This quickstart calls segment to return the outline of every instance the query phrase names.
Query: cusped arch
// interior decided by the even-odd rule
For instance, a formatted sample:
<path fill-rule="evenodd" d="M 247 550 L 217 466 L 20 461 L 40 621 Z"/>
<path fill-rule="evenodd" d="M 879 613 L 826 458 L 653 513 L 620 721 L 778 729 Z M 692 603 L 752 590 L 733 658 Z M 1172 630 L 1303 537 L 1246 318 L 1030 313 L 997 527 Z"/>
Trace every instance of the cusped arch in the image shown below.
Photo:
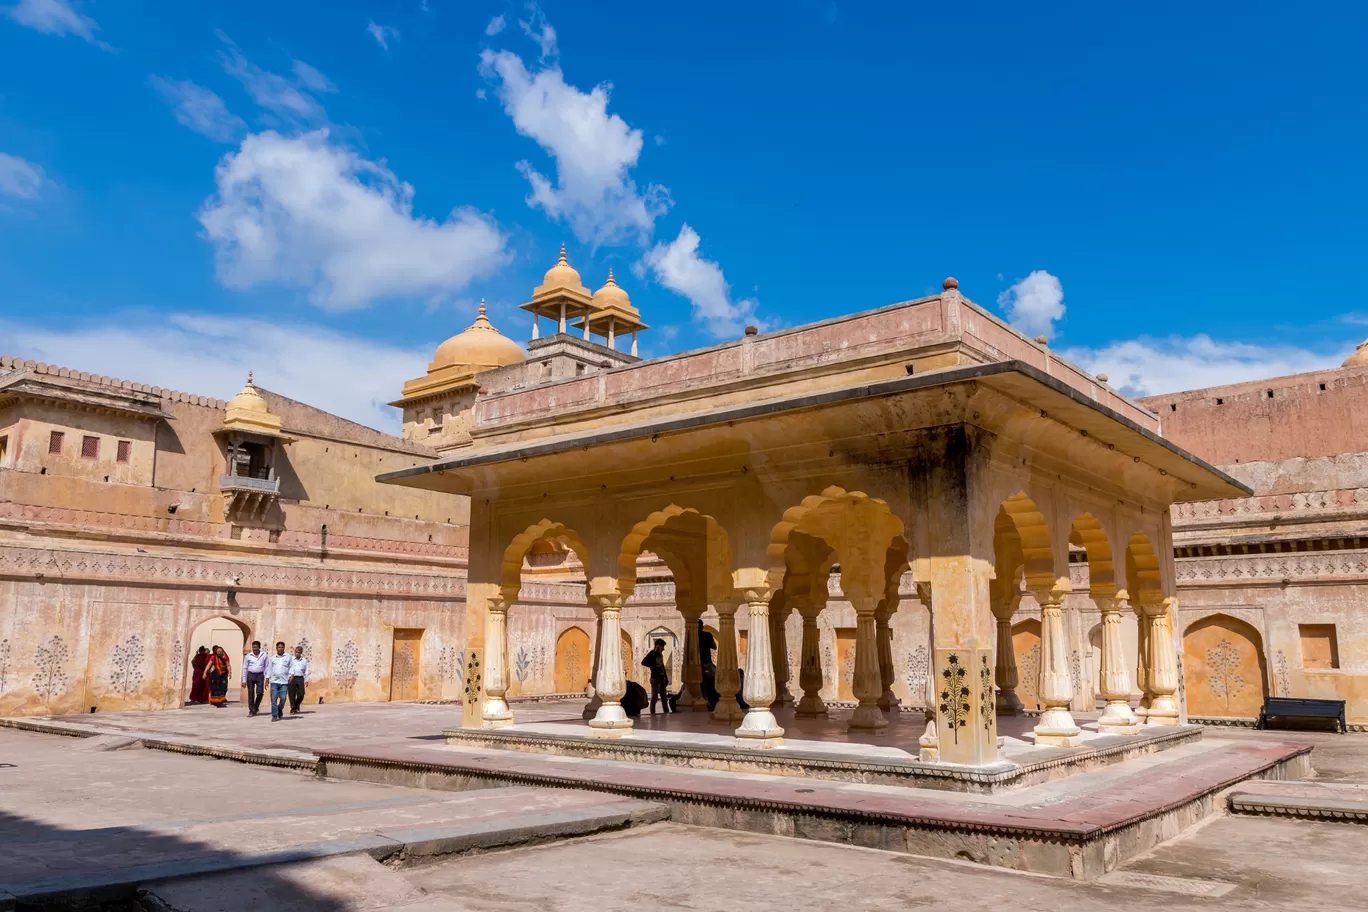
<path fill-rule="evenodd" d="M 715 518 L 694 508 L 670 504 L 634 525 L 622 542 L 618 557 L 618 586 L 624 599 L 632 594 L 635 588 L 637 560 L 651 535 L 681 517 L 690 516 L 703 520 L 705 532 L 705 547 L 704 558 L 706 566 L 704 584 L 709 602 L 722 601 L 731 594 L 731 550 L 725 530 Z M 684 562 L 675 555 L 660 554 L 679 584 L 679 574 L 675 567 L 683 568 Z M 688 578 L 685 570 L 687 580 L 691 585 L 698 582 Z"/>
<path fill-rule="evenodd" d="M 1071 526 L 1069 543 L 1084 548 L 1088 565 L 1090 592 L 1094 597 L 1111 597 L 1116 591 L 1115 571 L 1111 545 L 1105 529 L 1091 513 L 1086 512 L 1075 518 Z"/>
<path fill-rule="evenodd" d="M 1268 691 L 1268 671 L 1262 636 L 1252 624 L 1221 612 L 1215 612 L 1193 621 L 1183 631 L 1183 665 L 1184 687 L 1189 715 L 1197 717 L 1257 718 Z"/>
<path fill-rule="evenodd" d="M 1153 603 L 1162 599 L 1162 586 L 1159 556 L 1147 534 L 1142 531 L 1135 531 L 1128 540 L 1125 561 L 1126 583 L 1128 594 L 1132 602 Z"/>
<path fill-rule="evenodd" d="M 894 514 L 885 501 L 860 491 L 849 491 L 834 484 L 818 494 L 805 497 L 800 503 L 786 510 L 781 519 L 772 529 L 770 543 L 767 549 L 769 584 L 772 590 L 782 587 L 787 570 L 786 557 L 791 537 L 796 532 L 803 532 L 825 541 L 833 550 L 842 569 L 842 583 L 848 595 L 853 588 L 847 574 L 861 564 L 859 552 L 862 545 L 877 549 L 875 553 L 881 558 L 895 539 L 907 537 L 904 523 Z M 842 511 L 851 509 L 867 513 L 860 523 L 843 525 L 832 520 Z M 874 596 L 882 595 L 883 586 L 881 582 L 870 587 Z M 859 531 L 850 533 L 852 525 Z"/>
<path fill-rule="evenodd" d="M 509 602 L 515 601 L 521 586 L 521 576 L 526 555 L 536 542 L 544 540 L 555 541 L 575 551 L 586 571 L 590 566 L 589 550 L 578 533 L 564 524 L 550 519 L 543 519 L 515 536 L 504 552 L 501 565 L 500 580 L 502 596 Z"/>
<path fill-rule="evenodd" d="M 1043 514 L 1033 500 L 1022 491 L 1005 499 L 1000 508 L 1000 515 L 1005 515 L 1010 522 L 1010 528 L 1017 538 L 1016 542 L 1004 543 L 1006 547 L 1019 547 L 1022 568 L 1027 587 L 1031 589 L 1052 589 L 1059 583 L 1055 570 L 1054 556 L 1049 527 Z M 995 530 L 1006 530 L 1006 525 L 995 525 Z"/>

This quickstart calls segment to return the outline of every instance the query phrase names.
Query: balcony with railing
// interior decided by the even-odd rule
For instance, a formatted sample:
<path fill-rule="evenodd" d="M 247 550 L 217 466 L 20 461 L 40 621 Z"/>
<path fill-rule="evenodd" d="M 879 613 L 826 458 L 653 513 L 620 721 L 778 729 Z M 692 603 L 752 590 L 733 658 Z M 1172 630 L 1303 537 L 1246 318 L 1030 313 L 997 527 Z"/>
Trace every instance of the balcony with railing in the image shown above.
<path fill-rule="evenodd" d="M 261 494 L 278 495 L 280 488 L 280 478 L 261 478 L 242 475 L 226 475 L 220 477 L 220 490 L 224 492 L 244 492 Z"/>

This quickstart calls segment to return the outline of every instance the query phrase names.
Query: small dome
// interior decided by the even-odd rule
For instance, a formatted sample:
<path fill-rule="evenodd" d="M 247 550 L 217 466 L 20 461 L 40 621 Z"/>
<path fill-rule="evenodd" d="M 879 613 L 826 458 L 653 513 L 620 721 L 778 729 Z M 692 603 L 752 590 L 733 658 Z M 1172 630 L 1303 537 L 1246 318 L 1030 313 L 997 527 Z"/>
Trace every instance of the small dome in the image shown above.
<path fill-rule="evenodd" d="M 1368 366 L 1368 339 L 1357 346 L 1355 350 L 1342 364 L 1343 367 L 1351 367 Z"/>
<path fill-rule="evenodd" d="M 252 372 L 249 372 L 246 385 L 228 404 L 228 410 L 240 410 L 264 413 L 269 413 L 269 408 L 267 402 L 260 394 L 254 385 Z"/>
<path fill-rule="evenodd" d="M 611 266 L 606 284 L 594 293 L 591 302 L 594 309 L 599 311 L 611 309 L 636 315 L 638 311 L 632 306 L 628 295 L 621 287 L 616 284 Z"/>
<path fill-rule="evenodd" d="M 562 244 L 558 262 L 549 270 L 545 274 L 541 288 L 548 290 L 556 288 L 562 288 L 577 289 L 582 287 L 582 280 L 580 274 L 568 264 L 565 245 Z"/>
<path fill-rule="evenodd" d="M 466 366 L 479 370 L 489 369 L 519 363 L 525 360 L 525 354 L 518 344 L 500 333 L 486 317 L 486 303 L 482 299 L 476 321 L 460 333 L 446 340 L 437 348 L 434 358 L 429 367 L 430 371 L 455 365 Z"/>

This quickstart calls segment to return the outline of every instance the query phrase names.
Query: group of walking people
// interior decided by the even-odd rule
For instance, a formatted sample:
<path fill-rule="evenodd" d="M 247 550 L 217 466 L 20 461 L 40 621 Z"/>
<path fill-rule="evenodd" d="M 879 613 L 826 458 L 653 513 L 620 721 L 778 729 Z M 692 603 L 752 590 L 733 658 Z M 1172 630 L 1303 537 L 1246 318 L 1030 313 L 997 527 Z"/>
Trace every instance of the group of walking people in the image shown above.
<path fill-rule="evenodd" d="M 649 705 L 649 712 L 654 716 L 658 702 L 664 713 L 678 712 L 678 702 L 683 691 L 671 694 L 670 689 L 670 667 L 663 654 L 667 643 L 664 639 L 655 639 L 652 650 L 647 653 L 640 664 L 649 670 L 650 690 L 649 699 L 644 687 L 629 679 L 621 702 L 628 715 L 635 717 Z M 701 692 L 711 712 L 722 699 L 716 687 L 716 669 L 713 654 L 716 649 L 716 640 L 698 620 L 699 657 L 702 675 Z M 741 687 L 734 698 L 743 711 L 749 708 L 742 697 Z M 744 672 L 738 670 L 738 678 L 744 686 Z"/>
<path fill-rule="evenodd" d="M 274 656 L 262 652 L 260 641 L 253 641 L 251 651 L 244 655 L 240 682 L 247 687 L 249 717 L 256 717 L 269 683 L 272 722 L 283 718 L 287 700 L 292 715 L 301 713 L 307 683 L 310 677 L 310 666 L 301 646 L 297 646 L 292 654 L 286 652 L 286 645 L 282 640 L 276 643 Z M 189 702 L 193 704 L 207 704 L 221 708 L 226 706 L 228 685 L 231 674 L 231 664 L 228 654 L 220 645 L 211 649 L 201 646 L 192 662 L 192 685 Z"/>

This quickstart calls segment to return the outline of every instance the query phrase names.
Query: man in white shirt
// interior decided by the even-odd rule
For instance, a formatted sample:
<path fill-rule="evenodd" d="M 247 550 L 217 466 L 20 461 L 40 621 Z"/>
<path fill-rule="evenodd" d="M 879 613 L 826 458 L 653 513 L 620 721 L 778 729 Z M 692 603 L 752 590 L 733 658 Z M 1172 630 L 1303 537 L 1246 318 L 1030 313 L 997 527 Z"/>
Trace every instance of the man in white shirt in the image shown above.
<path fill-rule="evenodd" d="M 265 674 L 270 657 L 262 651 L 260 641 L 253 641 L 251 652 L 244 656 L 242 670 L 242 683 L 246 685 L 248 694 L 249 716 L 253 717 L 259 714 L 259 709 L 264 693 Z"/>
<path fill-rule="evenodd" d="M 275 644 L 276 652 L 269 660 L 266 675 L 269 682 L 272 717 L 272 721 L 278 721 L 283 717 L 291 666 L 294 657 L 286 654 L 284 641 L 279 641 Z"/>
<path fill-rule="evenodd" d="M 308 659 L 304 657 L 302 646 L 296 646 L 290 665 L 288 692 L 292 714 L 300 714 L 305 690 L 305 685 L 309 678 L 310 672 Z"/>

